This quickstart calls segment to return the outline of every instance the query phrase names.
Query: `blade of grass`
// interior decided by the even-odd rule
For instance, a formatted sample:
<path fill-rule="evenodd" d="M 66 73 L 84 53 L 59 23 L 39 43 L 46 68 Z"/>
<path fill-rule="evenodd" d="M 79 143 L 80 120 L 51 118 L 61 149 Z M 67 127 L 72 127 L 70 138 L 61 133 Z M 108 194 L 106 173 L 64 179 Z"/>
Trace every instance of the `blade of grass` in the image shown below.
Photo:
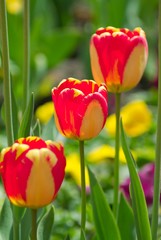
<path fill-rule="evenodd" d="M 0 0 L 0 34 L 2 46 L 2 61 L 3 67 L 4 87 L 4 99 L 5 113 L 6 131 L 8 143 L 8 145 L 12 145 L 14 141 L 13 125 L 12 118 L 12 112 L 11 93 L 11 83 L 10 74 L 9 57 L 9 53 L 8 34 L 8 27 L 7 16 L 5 0 Z"/>
<path fill-rule="evenodd" d="M 34 99 L 33 94 L 32 92 L 30 99 L 30 100 L 26 109 L 23 116 L 19 130 L 18 136 L 19 138 L 22 137 L 26 137 L 30 135 L 30 131 L 32 119 L 34 107 Z"/>

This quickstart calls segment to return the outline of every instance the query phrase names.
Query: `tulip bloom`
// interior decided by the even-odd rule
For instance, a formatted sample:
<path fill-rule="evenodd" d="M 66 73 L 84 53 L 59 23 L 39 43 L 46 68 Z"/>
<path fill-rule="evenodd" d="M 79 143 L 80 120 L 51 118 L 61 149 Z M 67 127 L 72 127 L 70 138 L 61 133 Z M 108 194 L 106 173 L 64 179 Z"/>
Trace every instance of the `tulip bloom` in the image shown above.
<path fill-rule="evenodd" d="M 136 28 L 132 31 L 126 29 L 120 29 L 112 27 L 98 29 L 95 34 L 92 35 L 90 43 L 90 50 L 91 66 L 94 80 L 99 84 L 101 83 L 105 83 L 109 92 L 117 93 L 129 90 L 133 88 L 137 85 L 140 80 L 142 76 L 147 62 L 148 52 L 148 47 L 144 31 L 140 27 Z"/>
<path fill-rule="evenodd" d="M 52 89 L 52 99 L 54 104 L 55 110 L 54 109 L 56 124 L 58 129 L 63 135 L 67 137 L 81 140 L 85 140 L 93 138 L 97 136 L 100 132 L 104 126 L 106 120 L 108 108 L 107 103 L 107 91 L 105 85 L 98 86 L 94 81 L 90 80 L 82 80 L 82 81 L 72 78 L 64 80 L 60 83 L 58 87 Z"/>
<path fill-rule="evenodd" d="M 45 206 L 53 201 L 61 185 L 64 178 L 64 174 L 66 162 L 63 151 L 62 145 L 58 143 L 50 141 L 44 141 L 38 137 L 19 138 L 11 147 L 4 148 L 1 152 L 0 159 L 0 171 L 6 193 L 10 201 L 15 205 L 24 207 L 37 208 Z"/>

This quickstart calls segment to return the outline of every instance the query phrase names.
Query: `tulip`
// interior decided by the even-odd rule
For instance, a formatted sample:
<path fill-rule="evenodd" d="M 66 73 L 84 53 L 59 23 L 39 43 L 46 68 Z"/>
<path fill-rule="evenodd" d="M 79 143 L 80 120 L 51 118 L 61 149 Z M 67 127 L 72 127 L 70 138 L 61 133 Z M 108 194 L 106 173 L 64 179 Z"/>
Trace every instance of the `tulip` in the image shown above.
<path fill-rule="evenodd" d="M 0 171 L 6 193 L 10 201 L 15 205 L 25 207 L 29 207 L 34 209 L 45 206 L 52 202 L 55 198 L 64 178 L 64 174 L 66 162 L 64 155 L 63 148 L 64 147 L 60 144 L 49 140 L 45 141 L 38 137 L 19 138 L 11 147 L 4 148 L 1 152 L 0 159 Z"/>
<path fill-rule="evenodd" d="M 148 47 L 144 31 L 140 27 L 136 28 L 132 31 L 126 28 L 122 29 L 111 27 L 105 28 L 100 28 L 92 35 L 90 43 L 90 51 L 91 67 L 94 80 L 99 84 L 101 83 L 105 83 L 109 92 L 118 93 L 122 92 L 127 91 L 135 87 L 139 82 L 142 76 L 147 62 L 148 52 Z"/>
<path fill-rule="evenodd" d="M 106 87 L 102 83 L 99 87 L 94 81 L 90 80 L 83 80 L 81 81 L 73 78 L 69 78 L 64 80 L 56 87 L 52 89 L 52 98 L 54 105 L 55 109 L 54 110 L 56 125 L 58 129 L 63 135 L 67 137 L 81 140 L 85 140 L 93 138 L 97 136 L 100 132 L 104 126 L 106 119 L 108 110 L 107 101 L 107 91 Z"/>

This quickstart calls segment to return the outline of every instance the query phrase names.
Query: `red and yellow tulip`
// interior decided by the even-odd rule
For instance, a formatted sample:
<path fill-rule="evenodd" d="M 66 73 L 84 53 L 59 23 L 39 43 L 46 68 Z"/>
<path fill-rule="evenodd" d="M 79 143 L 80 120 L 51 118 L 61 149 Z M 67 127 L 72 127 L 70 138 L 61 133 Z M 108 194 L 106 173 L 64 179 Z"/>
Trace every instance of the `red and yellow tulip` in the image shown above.
<path fill-rule="evenodd" d="M 122 29 L 111 27 L 105 28 L 100 28 L 92 35 L 90 43 L 90 52 L 91 66 L 94 80 L 99 84 L 101 83 L 105 83 L 109 92 L 117 93 L 129 90 L 133 88 L 137 85 L 140 80 L 142 76 L 147 62 L 148 54 L 148 47 L 146 37 L 144 32 L 140 27 L 136 28 L 132 31 L 126 28 Z"/>
<path fill-rule="evenodd" d="M 81 81 L 73 78 L 69 78 L 62 81 L 59 86 L 52 89 L 52 98 L 54 105 L 55 111 L 54 109 L 56 124 L 58 129 L 63 135 L 67 137 L 81 140 L 85 140 L 93 138 L 97 136 L 100 132 L 104 126 L 106 119 L 108 111 L 107 98 L 107 91 L 105 85 L 98 86 L 94 81 L 90 80 L 83 80 Z"/>
<path fill-rule="evenodd" d="M 64 174 L 66 162 L 64 154 L 63 146 L 60 144 L 49 140 L 45 141 L 38 137 L 19 138 L 11 147 L 4 148 L 1 152 L 0 159 L 0 171 L 6 193 L 10 201 L 14 204 L 18 206 L 28 207 L 33 208 L 37 208 L 42 207 L 52 202 L 56 196 L 64 178 Z"/>

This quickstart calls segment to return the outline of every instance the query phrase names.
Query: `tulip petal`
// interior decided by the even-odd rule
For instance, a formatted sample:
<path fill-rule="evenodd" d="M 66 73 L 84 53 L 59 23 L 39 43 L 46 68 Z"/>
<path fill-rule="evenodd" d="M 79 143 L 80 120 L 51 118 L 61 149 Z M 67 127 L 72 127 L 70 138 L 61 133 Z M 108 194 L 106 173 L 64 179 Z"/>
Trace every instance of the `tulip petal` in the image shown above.
<path fill-rule="evenodd" d="M 123 88 L 126 90 L 128 90 L 137 85 L 141 78 L 143 74 L 147 61 L 147 52 L 144 45 L 140 43 L 133 49 L 133 50 L 131 53 L 125 66 L 123 77 Z M 135 69 L 134 66 L 134 62 L 135 64 Z"/>
<path fill-rule="evenodd" d="M 50 151 L 50 150 L 42 148 L 43 149 L 37 150 L 39 149 L 34 149 L 29 151 L 26 156 L 27 157 L 31 160 L 33 164 L 32 167 L 27 183 L 26 196 L 26 203 L 29 207 L 33 207 L 31 208 L 37 207 L 37 205 L 42 206 L 46 205 L 52 201 L 54 195 L 55 189 L 53 178 L 51 170 L 54 165 L 56 164 L 57 160 L 55 154 Z"/>
<path fill-rule="evenodd" d="M 102 129 L 104 125 L 106 117 L 106 116 L 100 103 L 100 101 L 99 101 L 93 97 L 90 99 L 89 103 L 84 105 L 86 108 L 84 112 L 83 118 L 81 124 L 80 131 L 79 133 L 80 139 L 90 139 L 93 137 L 97 136 Z M 107 105 L 106 108 L 107 110 Z M 92 124 L 91 122 L 92 119 Z"/>
<path fill-rule="evenodd" d="M 61 133 L 66 136 L 71 137 L 71 136 L 74 137 L 78 135 L 78 127 L 76 127 L 80 124 L 81 116 L 78 116 L 78 118 L 74 117 L 76 116 L 75 111 L 77 111 L 78 105 L 82 100 L 82 96 L 84 95 L 80 90 L 74 89 L 67 89 L 69 88 L 65 89 L 59 94 L 54 102 L 55 104 L 55 111 L 56 123 L 59 130 L 61 130 Z"/>
<path fill-rule="evenodd" d="M 23 153 L 21 157 L 16 158 L 16 148 L 13 152 L 12 147 L 11 147 L 9 151 L 6 152 L 3 156 L 3 158 L 5 158 L 2 163 L 3 165 L 2 177 L 6 192 L 11 202 L 17 205 L 19 205 L 23 204 L 26 198 L 26 194 L 25 190 L 26 190 L 27 181 L 32 165 L 33 164 L 26 159 L 24 154 Z"/>
<path fill-rule="evenodd" d="M 104 77 L 101 70 L 99 62 L 99 57 L 97 53 L 96 49 L 91 41 L 90 48 L 91 64 L 91 65 L 93 76 L 97 83 L 100 84 L 104 82 Z"/>

